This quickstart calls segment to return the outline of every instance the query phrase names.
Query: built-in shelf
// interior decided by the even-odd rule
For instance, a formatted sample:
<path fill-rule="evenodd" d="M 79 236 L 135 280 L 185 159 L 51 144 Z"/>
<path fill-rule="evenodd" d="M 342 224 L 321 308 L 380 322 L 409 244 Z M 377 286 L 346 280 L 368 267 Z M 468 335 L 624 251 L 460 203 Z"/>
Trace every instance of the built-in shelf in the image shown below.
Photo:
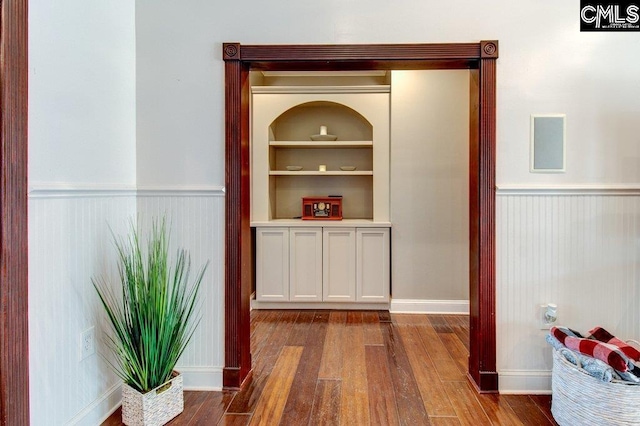
<path fill-rule="evenodd" d="M 268 144 L 272 147 L 281 148 L 370 148 L 374 145 L 372 141 L 272 141 Z"/>
<path fill-rule="evenodd" d="M 317 171 L 286 171 L 277 170 L 268 172 L 270 176 L 336 176 L 373 176 L 373 171 L 332 171 L 327 171 L 323 172 Z"/>

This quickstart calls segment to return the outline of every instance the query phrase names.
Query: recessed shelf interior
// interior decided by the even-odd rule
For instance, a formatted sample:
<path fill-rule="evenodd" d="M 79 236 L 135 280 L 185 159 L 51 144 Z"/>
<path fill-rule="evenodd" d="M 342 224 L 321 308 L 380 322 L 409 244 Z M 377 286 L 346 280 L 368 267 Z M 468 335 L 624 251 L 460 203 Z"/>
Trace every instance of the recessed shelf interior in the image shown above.
<path fill-rule="evenodd" d="M 299 141 L 310 140 L 310 136 L 320 134 L 320 126 L 327 126 L 327 133 L 338 136 L 338 141 L 368 141 L 373 140 L 373 129 L 370 123 L 360 114 L 347 106 L 338 103 L 325 101 L 315 101 L 301 104 L 286 111 L 277 118 L 270 126 L 270 141 Z"/>
<path fill-rule="evenodd" d="M 318 171 L 319 165 L 325 165 L 327 171 L 339 171 L 341 166 L 355 166 L 357 171 L 373 171 L 373 153 L 371 147 L 365 148 L 341 148 L 325 149 L 303 148 L 290 148 L 284 149 L 280 148 L 270 147 L 270 170 L 287 170 L 286 166 L 301 166 L 303 171 Z"/>
<path fill-rule="evenodd" d="M 272 193 L 271 201 L 272 219 L 289 219 L 301 216 L 302 212 L 302 198 L 312 196 L 343 195 L 343 218 L 348 219 L 373 219 L 373 176 L 321 176 L 295 175 L 293 176 L 270 176 L 270 186 Z"/>

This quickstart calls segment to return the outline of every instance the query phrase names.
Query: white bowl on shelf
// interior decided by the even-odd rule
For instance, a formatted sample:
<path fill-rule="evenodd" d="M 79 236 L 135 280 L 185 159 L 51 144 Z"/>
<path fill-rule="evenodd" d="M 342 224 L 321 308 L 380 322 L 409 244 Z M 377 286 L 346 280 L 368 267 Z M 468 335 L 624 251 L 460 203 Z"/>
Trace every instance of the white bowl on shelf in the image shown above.
<path fill-rule="evenodd" d="M 337 136 L 336 135 L 326 134 L 317 134 L 315 135 L 311 135 L 310 138 L 313 141 L 333 141 L 337 140 Z"/>
<path fill-rule="evenodd" d="M 343 171 L 352 171 L 356 170 L 356 166 L 340 166 L 340 169 Z"/>
<path fill-rule="evenodd" d="M 303 169 L 303 167 L 302 166 L 288 165 L 287 167 L 286 165 L 286 170 L 289 171 L 299 171 Z"/>

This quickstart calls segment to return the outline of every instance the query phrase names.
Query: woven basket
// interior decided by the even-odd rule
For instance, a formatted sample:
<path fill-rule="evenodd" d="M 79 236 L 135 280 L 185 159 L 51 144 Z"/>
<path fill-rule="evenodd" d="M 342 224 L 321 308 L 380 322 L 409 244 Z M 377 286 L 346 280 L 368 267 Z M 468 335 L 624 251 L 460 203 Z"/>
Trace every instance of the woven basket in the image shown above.
<path fill-rule="evenodd" d="M 592 425 L 596 426 L 611 425 L 640 425 L 640 386 L 620 381 L 604 382 L 590 375 L 580 368 L 567 361 L 560 351 L 553 350 L 552 396 L 552 414 L 559 425 L 564 426 Z"/>
<path fill-rule="evenodd" d="M 160 426 L 165 424 L 184 410 L 183 389 L 183 376 L 174 370 L 173 378 L 164 384 L 144 394 L 139 392 L 126 384 L 123 384 L 122 393 L 122 421 L 125 425 L 132 426 Z"/>

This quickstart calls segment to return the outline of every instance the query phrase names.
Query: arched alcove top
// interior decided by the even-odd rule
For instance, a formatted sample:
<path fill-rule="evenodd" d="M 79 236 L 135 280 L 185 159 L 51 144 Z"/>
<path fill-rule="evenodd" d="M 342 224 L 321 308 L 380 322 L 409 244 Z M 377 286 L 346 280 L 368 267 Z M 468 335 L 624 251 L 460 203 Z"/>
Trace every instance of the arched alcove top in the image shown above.
<path fill-rule="evenodd" d="M 270 126 L 271 140 L 287 141 L 302 140 L 309 140 L 310 135 L 320 134 L 320 126 L 326 126 L 329 134 L 336 135 L 339 140 L 373 140 L 373 125 L 361 114 L 352 108 L 341 103 L 330 101 L 312 101 L 302 103 L 288 109 L 273 120 Z"/>

